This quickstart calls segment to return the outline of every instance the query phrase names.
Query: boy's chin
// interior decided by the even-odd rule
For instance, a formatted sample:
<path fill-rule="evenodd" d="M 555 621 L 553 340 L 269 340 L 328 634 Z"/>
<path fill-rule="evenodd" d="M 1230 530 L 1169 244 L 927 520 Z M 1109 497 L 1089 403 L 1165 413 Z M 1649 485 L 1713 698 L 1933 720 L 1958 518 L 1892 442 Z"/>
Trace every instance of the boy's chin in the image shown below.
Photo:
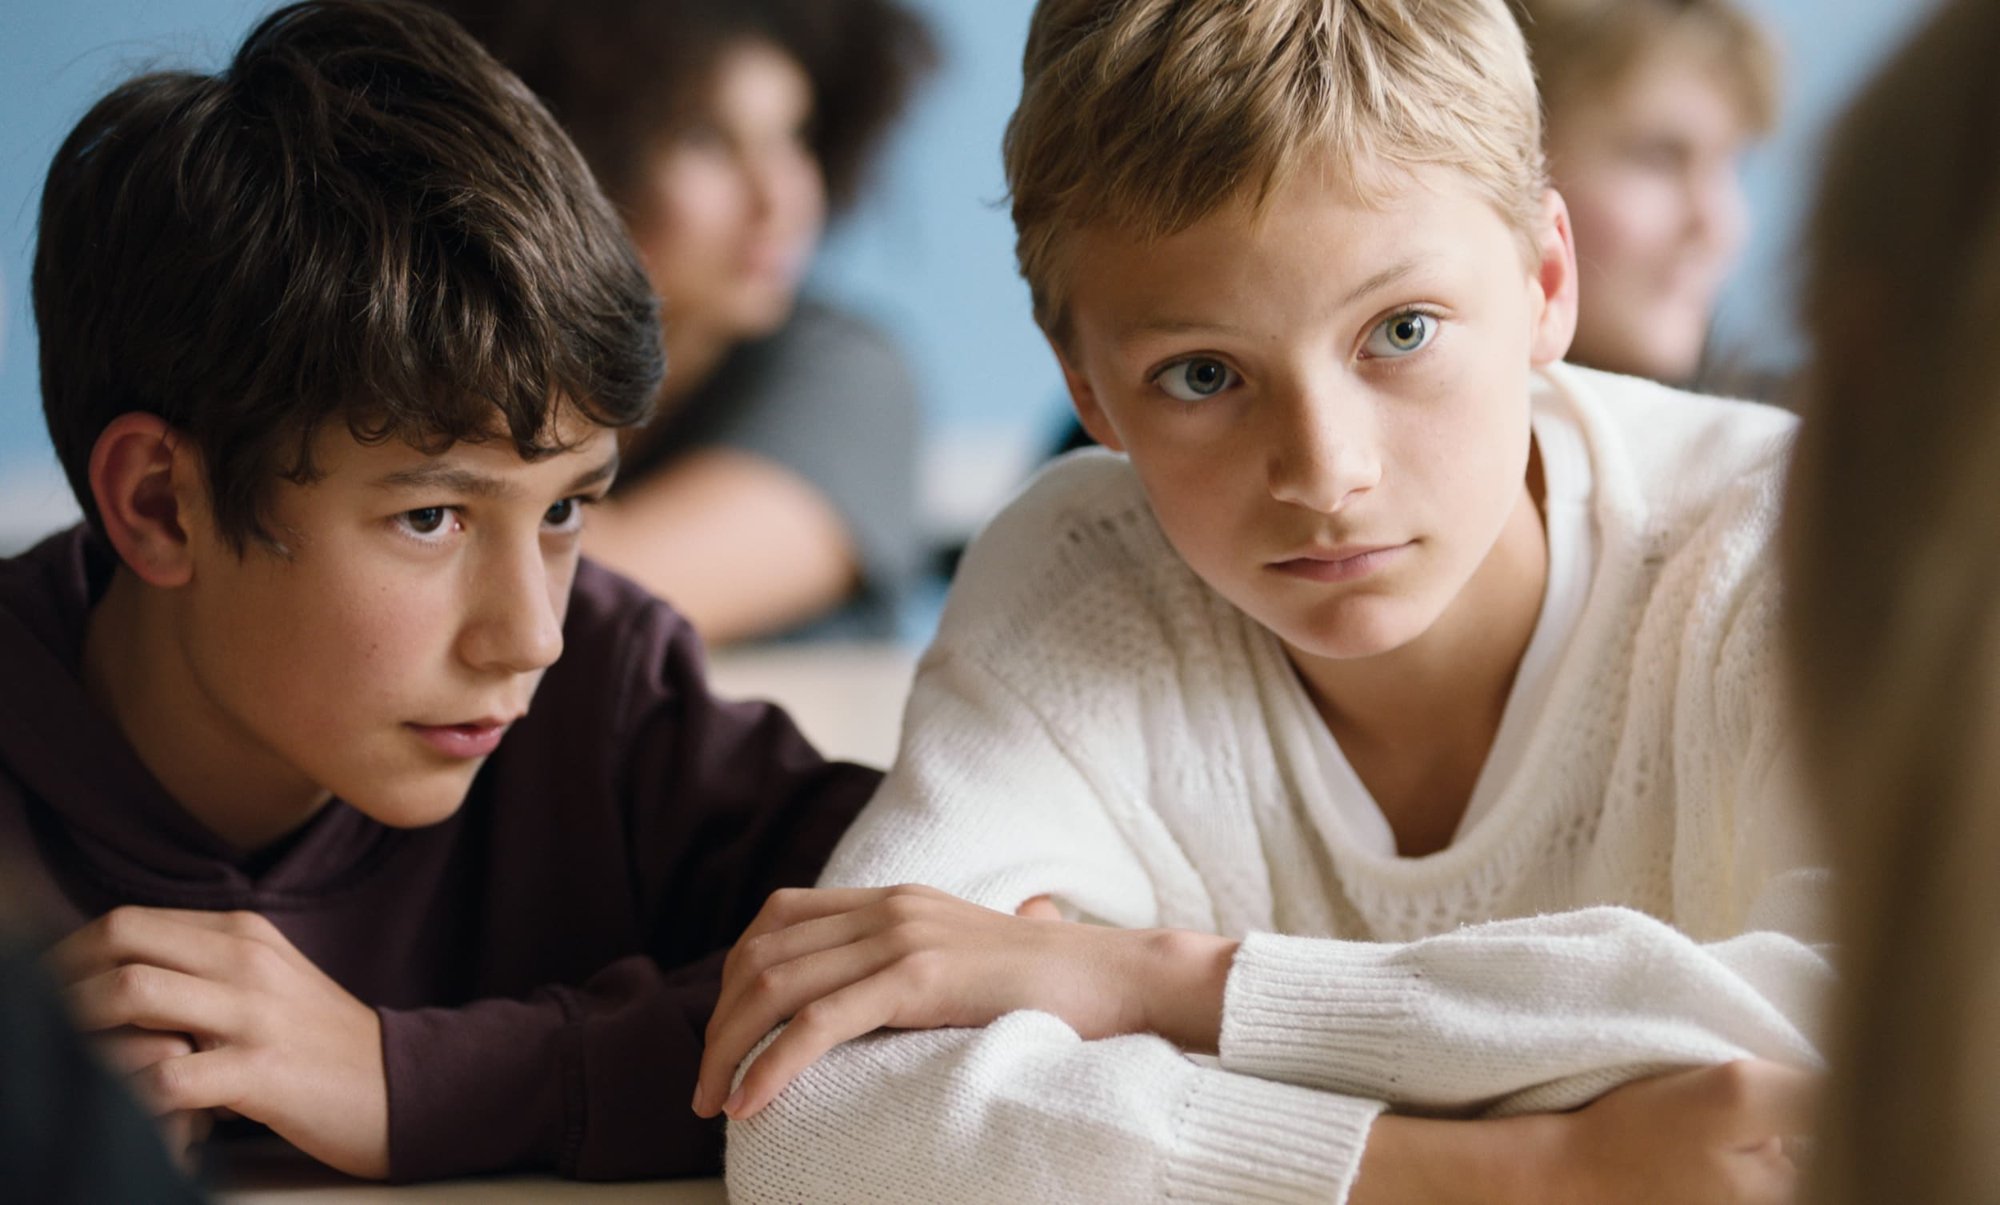
<path fill-rule="evenodd" d="M 1350 601 L 1319 613 L 1296 617 L 1281 627 L 1269 624 L 1295 654 L 1325 661 L 1356 661 L 1391 653 L 1419 639 L 1432 625 L 1438 616 L 1410 600 L 1375 597 Z"/>
<path fill-rule="evenodd" d="M 389 784 L 342 799 L 351 807 L 380 824 L 399 829 L 423 828 L 449 820 L 463 806 L 473 778 L 473 769 L 465 769 Z"/>

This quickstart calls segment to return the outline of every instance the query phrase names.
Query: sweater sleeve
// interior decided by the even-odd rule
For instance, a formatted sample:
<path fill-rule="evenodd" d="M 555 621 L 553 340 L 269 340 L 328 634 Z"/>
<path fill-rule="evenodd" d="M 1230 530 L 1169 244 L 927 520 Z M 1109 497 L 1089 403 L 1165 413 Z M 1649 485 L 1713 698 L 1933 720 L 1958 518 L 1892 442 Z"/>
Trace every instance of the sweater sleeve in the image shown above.
<path fill-rule="evenodd" d="M 1070 1203 L 1166 1200 L 1201 1202 L 1341 1202 L 1352 1184 L 1367 1133 L 1380 1104 L 1232 1073 L 1188 1058 L 1162 1039 L 1143 1035 L 1084 1042 L 1056 1017 L 1020 1011 L 980 1028 L 880 1033 L 845 1044 L 809 1069 L 755 1118 L 730 1125 L 727 1179 L 731 1199 L 744 1202 L 903 1203 Z"/>
<path fill-rule="evenodd" d="M 719 701 L 707 688 L 700 645 L 691 628 L 663 608 L 649 604 L 628 611 L 630 622 L 592 626 L 574 654 L 582 669 L 538 702 L 572 728 L 536 745 L 547 764 L 511 763 L 525 789 L 549 790 L 549 796 L 512 809 L 491 842 L 568 866 L 546 872 L 517 866 L 480 909 L 498 933 L 539 932 L 541 942 L 605 951 L 585 961 L 558 948 L 508 952 L 525 968 L 573 965 L 577 972 L 523 982 L 521 991 L 451 1007 L 380 1010 L 389 1093 L 392 1174 L 403 1181 L 534 1167 L 592 1180 L 716 1174 L 721 1169 L 722 1127 L 691 1112 L 690 1101 L 726 951 L 774 889 L 813 883 L 840 834 L 880 782 L 878 771 L 822 759 L 781 710 L 768 704 Z M 535 909 L 541 882 L 566 896 L 546 901 L 562 924 L 499 919 L 508 909 Z"/>
<path fill-rule="evenodd" d="M 1156 885 L 1133 850 L 1125 828 L 1150 820 L 1137 809 L 1118 810 L 1100 777 L 1115 772 L 1109 753 L 1087 764 L 1069 756 L 1039 710 L 972 658 L 933 651 L 921 664 L 906 711 L 902 751 L 881 790 L 834 849 L 820 884 L 829 887 L 866 887 L 921 883 L 1005 912 L 1038 894 L 1056 895 L 1072 910 L 1127 928 L 1157 923 Z"/>
<path fill-rule="evenodd" d="M 1254 934 L 1239 949 L 1227 986 L 1219 1055 L 1227 1069 L 1332 1091 L 1375 1096 L 1414 1111 L 1463 1116 L 1564 1110 L 1580 1106 L 1624 1082 L 1668 1069 L 1756 1057 L 1807 1069 L 1822 1066 L 1811 1035 L 1814 1000 L 1832 974 L 1823 952 L 1791 936 L 1764 930 L 1704 946 L 1654 918 L 1629 909 L 1603 907 L 1475 926 L 1411 943 L 1372 943 Z"/>

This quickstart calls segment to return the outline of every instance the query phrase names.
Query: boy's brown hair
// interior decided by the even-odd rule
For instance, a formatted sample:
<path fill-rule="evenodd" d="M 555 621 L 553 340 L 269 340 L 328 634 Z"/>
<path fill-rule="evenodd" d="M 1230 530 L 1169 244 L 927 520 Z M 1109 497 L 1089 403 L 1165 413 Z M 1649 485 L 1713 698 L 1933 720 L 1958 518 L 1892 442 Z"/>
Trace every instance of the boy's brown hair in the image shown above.
<path fill-rule="evenodd" d="M 322 424 L 341 419 L 363 441 L 403 440 L 424 449 L 505 436 L 528 459 L 553 452 L 557 417 L 569 407 L 601 426 L 628 427 L 647 418 L 664 367 L 655 299 L 620 226 L 573 147 L 527 90 L 446 17 L 404 2 L 315 0 L 281 9 L 260 23 L 220 73 L 150 73 L 120 86 L 91 109 L 57 152 L 44 189 L 33 280 L 44 407 L 55 448 L 87 517 L 99 522 L 88 470 L 95 439 L 122 412 L 158 414 L 200 450 L 218 529 L 240 550 L 251 537 L 273 542 L 260 513 L 275 480 L 311 481 L 310 441 Z"/>
<path fill-rule="evenodd" d="M 1031 287 L 1036 320 L 1059 341 L 1066 335 L 1064 249 L 1068 235 L 1104 223 L 1145 239 L 1176 234 L 1239 196 L 1259 201 L 1299 166 L 1327 153 L 1363 195 L 1370 193 L 1370 168 L 1435 165 L 1458 169 L 1524 238 L 1537 220 L 1546 183 L 1539 107 L 1520 31 L 1503 0 L 1041 0 L 1032 19 L 1024 62 L 1024 94 L 1006 132 L 1004 149 L 1021 271 Z"/>
<path fill-rule="evenodd" d="M 1555 116 L 1615 89 L 1629 70 L 1654 55 L 1681 52 L 1710 67 L 1733 96 L 1746 133 L 1763 136 L 1775 125 L 1779 104 L 1779 69 L 1776 48 L 1761 26 L 1733 0 L 1510 0 L 1519 15 L 1547 111 Z"/>

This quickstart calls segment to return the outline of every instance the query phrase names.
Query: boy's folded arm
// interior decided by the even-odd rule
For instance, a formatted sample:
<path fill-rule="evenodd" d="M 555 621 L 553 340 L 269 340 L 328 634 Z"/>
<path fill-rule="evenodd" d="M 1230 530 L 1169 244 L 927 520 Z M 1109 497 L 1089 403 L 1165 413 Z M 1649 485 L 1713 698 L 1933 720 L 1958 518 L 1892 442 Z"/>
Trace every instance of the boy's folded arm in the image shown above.
<path fill-rule="evenodd" d="M 1141 1035 L 1086 1042 L 1048 1013 L 1019 1012 L 981 1029 L 884 1031 L 841 1046 L 751 1119 L 730 1123 L 727 1176 L 732 1201 L 840 1203 L 1190 1201 L 1319 1201 L 1339 1205 L 1495 1205 L 1556 1200 L 1745 1200 L 1741 1163 L 1776 1136 L 1797 1134 L 1811 1086 L 1803 1078 L 1767 1064 L 1742 1063 L 1666 1076 L 1614 1091 L 1575 1113 L 1445 1121 L 1384 1115 L 1382 1103 L 1243 1075 L 1185 1058 L 1163 1039 Z"/>
<path fill-rule="evenodd" d="M 754 1119 L 730 1124 L 727 1176 L 732 1200 L 848 1202 L 1094 1202 L 1112 1200 L 1345 1200 L 1380 1104 L 1236 1074 L 1189 1060 L 1164 1039 L 1141 1035 L 1086 1042 L 1053 1015 L 1020 1011 L 984 1028 L 879 1033 L 841 1046 L 806 1072 Z"/>
<path fill-rule="evenodd" d="M 550 985 L 521 999 L 488 999 L 453 1008 L 379 1009 L 388 1089 L 391 1178 L 415 1181 L 504 1170 L 541 1169 L 588 1180 L 713 1174 L 721 1142 L 720 1128 L 691 1114 L 686 1099 L 701 1052 L 701 1033 L 716 994 L 722 952 L 670 972 L 643 955 L 619 960 L 577 986 Z"/>
<path fill-rule="evenodd" d="M 1226 991 L 1219 1056 L 1227 1069 L 1323 1089 L 1378 1097 L 1394 1105 L 1446 1113 L 1513 1113 L 1574 1108 L 1627 1081 L 1669 1069 L 1752 1057 L 1808 1070 L 1820 1067 L 1813 1005 L 1833 977 L 1824 950 L 1778 932 L 1755 932 L 1705 946 L 1637 910 L 1604 907 L 1484 924 L 1410 943 L 1372 943 L 1254 933 L 1238 949 Z"/>
<path fill-rule="evenodd" d="M 1219 1044 L 1224 1065 L 1245 1074 L 1457 1115 L 1574 1107 L 1632 1079 L 1663 1070 L 1755 1057 L 1802 1068 L 1818 1067 L 1813 1006 L 1832 974 L 1825 951 L 1775 929 L 1705 945 L 1636 910 L 1596 908 L 1475 926 L 1416 942 L 1396 944 L 1252 934 L 1230 970 Z M 835 852 L 822 885 L 870 886 L 919 881 L 1009 912 L 1034 895 L 1053 894 L 1066 909 L 1131 927 L 1158 925 L 1159 886 L 1139 863 L 1104 802 L 1108 794 L 1064 748 L 1067 742 L 996 677 L 961 658 L 939 659 L 920 678 L 910 711 L 929 722 L 912 726 L 899 767 Z M 1759 900 L 1804 897 L 1780 912 L 1813 917 L 1824 876 L 1798 871 L 1772 879 Z M 985 731 L 985 763 L 962 745 L 928 747 L 925 729 Z"/>

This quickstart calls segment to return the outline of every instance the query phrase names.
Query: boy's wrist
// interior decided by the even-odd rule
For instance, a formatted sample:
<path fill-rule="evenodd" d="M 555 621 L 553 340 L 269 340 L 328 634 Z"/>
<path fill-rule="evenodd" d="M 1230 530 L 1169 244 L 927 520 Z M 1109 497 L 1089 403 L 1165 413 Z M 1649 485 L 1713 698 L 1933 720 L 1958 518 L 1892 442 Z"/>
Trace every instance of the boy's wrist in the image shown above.
<path fill-rule="evenodd" d="M 1214 1053 L 1218 1048 L 1227 978 L 1240 942 L 1233 939 L 1186 930 L 1160 929 L 1135 933 L 1138 955 L 1137 978 L 1140 1013 L 1135 1030 L 1158 1034 L 1190 1052 Z"/>

